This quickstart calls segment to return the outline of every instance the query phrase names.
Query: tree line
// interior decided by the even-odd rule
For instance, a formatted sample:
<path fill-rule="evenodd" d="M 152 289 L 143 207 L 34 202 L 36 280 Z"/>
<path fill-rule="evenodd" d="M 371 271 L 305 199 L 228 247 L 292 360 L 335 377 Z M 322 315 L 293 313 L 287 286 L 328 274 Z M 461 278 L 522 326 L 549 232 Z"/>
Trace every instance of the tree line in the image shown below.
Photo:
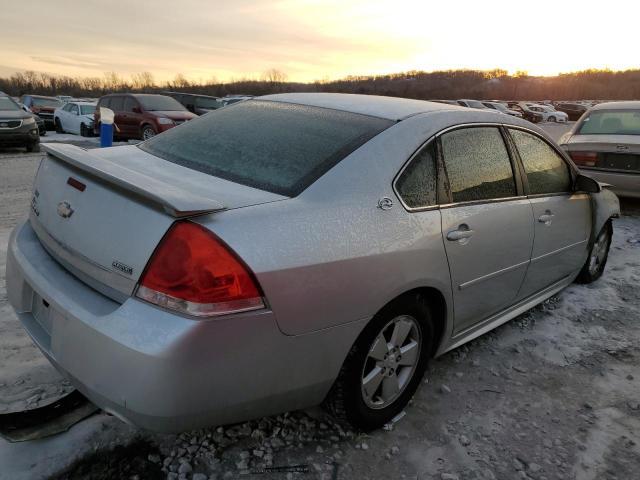
<path fill-rule="evenodd" d="M 455 70 L 428 72 L 422 71 L 411 71 L 385 75 L 363 76 L 349 76 L 343 79 L 318 81 L 308 83 L 290 82 L 282 71 L 272 69 L 255 79 L 243 78 L 220 82 L 213 78 L 207 81 L 190 82 L 183 74 L 178 74 L 171 81 L 157 82 L 150 72 L 143 72 L 124 77 L 114 72 L 107 72 L 101 77 L 76 78 L 29 71 L 16 73 L 8 77 L 0 78 L 0 90 L 10 95 L 17 96 L 24 94 L 59 95 L 70 95 L 76 97 L 96 97 L 115 92 L 157 93 L 165 91 L 182 91 L 217 96 L 233 94 L 261 95 L 285 92 L 334 92 L 382 95 L 421 99 L 456 99 L 460 98 L 526 100 L 564 100 L 597 99 L 616 100 L 640 98 L 640 69 L 622 71 L 600 70 L 593 69 L 545 77 L 529 75 L 522 71 L 511 74 L 504 70 L 498 69 L 488 71 L 470 70 Z"/>

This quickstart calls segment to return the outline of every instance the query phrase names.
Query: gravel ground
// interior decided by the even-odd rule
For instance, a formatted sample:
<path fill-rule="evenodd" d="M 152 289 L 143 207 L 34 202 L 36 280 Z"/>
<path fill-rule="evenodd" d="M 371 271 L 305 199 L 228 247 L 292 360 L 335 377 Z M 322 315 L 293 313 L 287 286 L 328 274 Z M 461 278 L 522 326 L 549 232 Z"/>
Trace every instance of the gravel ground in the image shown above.
<path fill-rule="evenodd" d="M 605 275 L 591 286 L 573 285 L 541 305 L 488 334 L 432 362 L 422 385 L 402 419 L 384 429 L 365 436 L 335 423 L 316 409 L 178 435 L 158 435 L 136 430 L 107 415 L 98 414 L 58 436 L 35 442 L 10 444 L 0 439 L 0 478 L 188 478 L 198 480 L 217 478 L 277 479 L 284 478 L 316 479 L 385 478 L 461 480 L 530 478 L 534 479 L 619 480 L 637 478 L 640 462 L 640 289 L 640 202 L 624 202 L 624 217 L 614 222 L 614 240 Z M 69 388 L 24 334 L 6 299 L 4 268 L 9 231 L 27 211 L 31 183 L 40 156 L 13 152 L 0 153 L 0 411 L 15 411 L 50 402 Z"/>

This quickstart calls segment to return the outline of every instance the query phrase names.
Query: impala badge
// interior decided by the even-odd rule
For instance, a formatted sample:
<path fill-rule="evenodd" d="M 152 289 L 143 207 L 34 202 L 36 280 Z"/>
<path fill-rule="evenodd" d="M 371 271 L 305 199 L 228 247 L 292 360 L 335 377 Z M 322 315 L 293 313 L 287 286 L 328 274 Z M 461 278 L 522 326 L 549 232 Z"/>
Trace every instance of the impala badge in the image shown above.
<path fill-rule="evenodd" d="M 65 219 L 70 217 L 73 213 L 75 211 L 71 208 L 70 204 L 66 201 L 63 201 L 59 203 L 57 207 L 57 211 L 58 215 Z"/>

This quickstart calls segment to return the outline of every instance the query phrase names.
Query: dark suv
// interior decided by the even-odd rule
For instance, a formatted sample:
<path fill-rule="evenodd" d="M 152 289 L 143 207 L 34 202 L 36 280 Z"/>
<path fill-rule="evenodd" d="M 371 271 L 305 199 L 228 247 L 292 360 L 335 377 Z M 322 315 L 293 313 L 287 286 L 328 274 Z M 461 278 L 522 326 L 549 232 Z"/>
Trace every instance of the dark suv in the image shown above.
<path fill-rule="evenodd" d="M 224 104 L 216 97 L 204 95 L 176 92 L 164 92 L 164 94 L 175 99 L 188 109 L 189 111 L 198 115 L 202 115 L 222 107 Z"/>
<path fill-rule="evenodd" d="M 100 98 L 94 115 L 94 125 L 95 133 L 99 136 L 100 124 L 100 107 L 110 108 L 115 114 L 115 128 L 114 136 L 123 139 L 140 139 L 145 140 L 184 122 L 198 117 L 174 99 L 165 95 L 149 94 L 110 94 Z"/>
<path fill-rule="evenodd" d="M 556 110 L 564 112 L 567 114 L 570 121 L 576 121 L 587 111 L 589 107 L 585 105 L 576 103 L 559 102 L 555 104 Z"/>
<path fill-rule="evenodd" d="M 54 97 L 35 95 L 22 95 L 20 98 L 21 103 L 44 121 L 47 128 L 52 129 L 55 127 L 53 118 L 55 110 L 64 104 L 58 99 Z"/>
<path fill-rule="evenodd" d="M 34 115 L 25 111 L 14 101 L 10 97 L 0 94 L 0 146 L 10 146 L 25 147 L 28 152 L 39 151 L 39 138 L 38 127 Z"/>

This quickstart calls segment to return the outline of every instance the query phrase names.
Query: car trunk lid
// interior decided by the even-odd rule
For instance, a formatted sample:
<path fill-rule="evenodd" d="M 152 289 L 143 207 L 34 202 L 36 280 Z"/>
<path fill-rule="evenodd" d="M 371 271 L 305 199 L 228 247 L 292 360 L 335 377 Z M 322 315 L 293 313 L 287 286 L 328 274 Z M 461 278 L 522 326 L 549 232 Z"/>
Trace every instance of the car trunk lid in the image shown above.
<path fill-rule="evenodd" d="M 574 135 L 568 140 L 566 147 L 569 154 L 578 166 L 605 170 L 627 172 L 640 172 L 640 136 L 630 135 Z"/>
<path fill-rule="evenodd" d="M 118 301 L 123 301 L 132 294 L 139 278 L 155 248 L 173 222 L 177 219 L 280 200 L 287 198 L 220 179 L 162 160 L 133 146 L 89 151 L 69 145 L 48 145 L 42 147 L 48 154 L 43 160 L 36 176 L 30 222 L 46 250 L 68 270 L 93 288 Z"/>

